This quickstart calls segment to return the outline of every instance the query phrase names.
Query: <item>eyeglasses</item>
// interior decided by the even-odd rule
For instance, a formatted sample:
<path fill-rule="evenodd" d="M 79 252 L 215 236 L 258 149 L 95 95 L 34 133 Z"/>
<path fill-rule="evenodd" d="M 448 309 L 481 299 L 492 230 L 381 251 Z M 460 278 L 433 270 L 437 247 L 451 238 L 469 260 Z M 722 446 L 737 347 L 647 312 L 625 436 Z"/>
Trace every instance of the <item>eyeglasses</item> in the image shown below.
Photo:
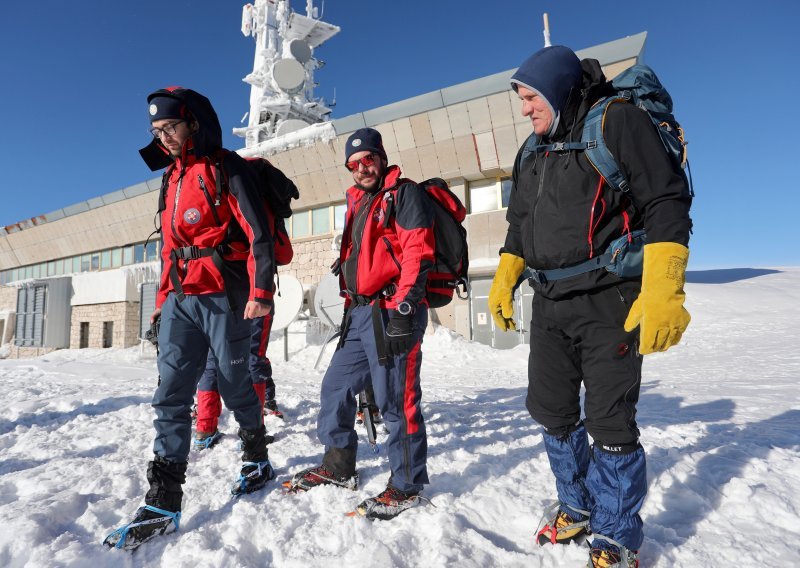
<path fill-rule="evenodd" d="M 164 135 L 170 136 L 174 136 L 176 132 L 176 126 L 186 121 L 184 120 L 181 120 L 167 124 L 161 128 L 155 127 L 150 128 L 149 131 L 154 138 L 160 138 Z"/>
<path fill-rule="evenodd" d="M 363 157 L 358 160 L 351 161 L 346 163 L 345 166 L 350 172 L 354 172 L 358 169 L 359 163 L 365 167 L 372 166 L 375 162 L 379 154 L 371 153 Z"/>

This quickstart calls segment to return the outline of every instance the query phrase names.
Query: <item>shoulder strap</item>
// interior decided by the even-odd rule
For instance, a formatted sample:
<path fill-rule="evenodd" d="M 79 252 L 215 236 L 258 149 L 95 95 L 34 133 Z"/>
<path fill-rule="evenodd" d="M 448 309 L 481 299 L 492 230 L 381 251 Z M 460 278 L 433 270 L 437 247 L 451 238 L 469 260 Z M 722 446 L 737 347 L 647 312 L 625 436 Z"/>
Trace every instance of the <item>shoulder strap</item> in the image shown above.
<path fill-rule="evenodd" d="M 605 143 L 603 129 L 606 113 L 611 104 L 619 102 L 628 102 L 626 98 L 616 97 L 608 97 L 600 100 L 591 107 L 585 121 L 582 136 L 582 142 L 585 146 L 585 154 L 591 164 L 607 183 L 616 190 L 623 192 L 629 192 L 628 182 L 610 151 Z"/>

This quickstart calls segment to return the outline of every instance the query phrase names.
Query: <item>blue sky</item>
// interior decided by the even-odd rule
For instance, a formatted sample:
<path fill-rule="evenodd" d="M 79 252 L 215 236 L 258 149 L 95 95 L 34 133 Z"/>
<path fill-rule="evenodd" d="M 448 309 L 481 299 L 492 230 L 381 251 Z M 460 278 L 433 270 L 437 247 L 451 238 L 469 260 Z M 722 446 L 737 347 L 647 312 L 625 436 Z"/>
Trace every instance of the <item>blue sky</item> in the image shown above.
<path fill-rule="evenodd" d="M 796 24 L 800 16 L 800 4 L 789 0 L 760 2 L 678 0 L 665 4 L 551 0 L 434 1 L 326 0 L 322 17 L 343 30 L 315 53 L 327 64 L 317 75 L 318 95 L 337 100 L 334 119 L 511 68 L 542 45 L 542 12 L 549 12 L 552 42 L 580 49 L 647 30 L 646 59 L 673 95 L 676 115 L 686 130 L 697 197 L 692 211 L 695 227 L 690 268 L 800 266 L 797 227 L 800 204 L 795 135 L 800 81 L 796 67 L 800 53 Z M 0 210 L 0 225 L 6 225 L 153 178 L 136 151 L 148 141 L 145 96 L 166 85 L 183 85 L 207 94 L 217 109 L 229 149 L 241 147 L 244 141 L 229 133 L 249 107 L 249 86 L 240 80 L 252 69 L 253 39 L 240 35 L 242 0 L 137 0 L 129 2 L 41 0 L 35 3 L 7 2 L 0 10 L 0 161 L 5 199 Z M 304 13 L 305 0 L 292 0 L 293 9 Z"/>

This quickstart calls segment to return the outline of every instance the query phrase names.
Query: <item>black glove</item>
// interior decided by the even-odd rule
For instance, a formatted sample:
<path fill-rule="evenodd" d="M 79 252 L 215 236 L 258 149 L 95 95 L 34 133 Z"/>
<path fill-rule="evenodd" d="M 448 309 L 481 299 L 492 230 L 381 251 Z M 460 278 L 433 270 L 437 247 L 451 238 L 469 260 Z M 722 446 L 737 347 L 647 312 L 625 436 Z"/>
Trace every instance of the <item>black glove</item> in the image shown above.
<path fill-rule="evenodd" d="M 341 273 L 341 261 L 338 257 L 330 267 L 332 275 L 339 276 Z"/>
<path fill-rule="evenodd" d="M 155 346 L 158 346 L 158 336 L 160 329 L 160 315 L 152 322 L 150 328 L 146 331 L 144 335 L 144 339 L 148 341 Z"/>
<path fill-rule="evenodd" d="M 386 347 L 387 355 L 392 357 L 402 355 L 406 353 L 412 348 L 415 343 L 413 335 L 414 314 L 403 315 L 395 312 L 391 316 L 385 332 L 386 338 Z"/>

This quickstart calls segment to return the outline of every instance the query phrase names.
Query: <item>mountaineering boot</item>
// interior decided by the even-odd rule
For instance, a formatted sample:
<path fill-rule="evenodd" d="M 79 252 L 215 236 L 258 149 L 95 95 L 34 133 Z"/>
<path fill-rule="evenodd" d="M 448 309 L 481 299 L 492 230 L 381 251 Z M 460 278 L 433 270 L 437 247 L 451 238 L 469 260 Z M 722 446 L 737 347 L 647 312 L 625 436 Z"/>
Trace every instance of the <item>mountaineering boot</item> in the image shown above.
<path fill-rule="evenodd" d="M 219 440 L 223 436 L 218 430 L 213 432 L 206 432 L 196 431 L 193 441 L 193 448 L 197 451 L 201 451 L 213 447 Z"/>
<path fill-rule="evenodd" d="M 555 506 L 545 513 L 536 536 L 539 545 L 552 544 L 566 544 L 586 535 L 589 534 L 589 511 L 577 511 L 573 510 L 567 506 L 556 503 Z M 553 511 L 555 508 L 555 515 L 548 521 L 546 520 L 548 513 Z"/>
<path fill-rule="evenodd" d="M 358 486 L 358 473 L 356 472 L 351 476 L 340 476 L 329 470 L 324 466 L 318 466 L 303 470 L 294 475 L 290 480 L 283 483 L 283 486 L 291 492 L 297 492 L 306 491 L 324 485 L 332 485 L 351 490 L 356 490 Z"/>
<path fill-rule="evenodd" d="M 275 477 L 275 473 L 268 459 L 267 444 L 267 437 L 264 425 L 255 430 L 240 429 L 239 434 L 242 444 L 243 453 L 242 458 L 243 464 L 239 476 L 231 488 L 231 493 L 236 496 L 256 491 L 264 487 L 266 483 Z"/>
<path fill-rule="evenodd" d="M 404 492 L 390 486 L 386 486 L 388 487 L 376 497 L 366 499 L 356 507 L 356 513 L 369 519 L 388 520 L 394 518 L 402 512 L 410 508 L 417 506 L 420 502 L 419 492 Z"/>
<path fill-rule="evenodd" d="M 145 496 L 145 506 L 138 509 L 132 522 L 127 524 L 113 532 L 103 541 L 105 545 L 120 549 L 133 550 L 145 542 L 155 537 L 178 530 L 182 500 L 182 485 L 185 481 L 186 463 L 172 463 L 159 456 L 155 456 L 154 460 L 148 463 L 147 478 L 150 486 Z"/>
<path fill-rule="evenodd" d="M 137 510 L 132 522 L 121 527 L 107 536 L 103 544 L 112 548 L 128 550 L 134 550 L 144 543 L 158 536 L 171 533 L 178 530 L 181 515 L 180 511 L 172 512 L 146 505 Z"/>
<path fill-rule="evenodd" d="M 630 551 L 619 543 L 610 539 L 603 537 L 595 539 L 592 543 L 587 568 L 639 568 L 638 551 Z"/>

